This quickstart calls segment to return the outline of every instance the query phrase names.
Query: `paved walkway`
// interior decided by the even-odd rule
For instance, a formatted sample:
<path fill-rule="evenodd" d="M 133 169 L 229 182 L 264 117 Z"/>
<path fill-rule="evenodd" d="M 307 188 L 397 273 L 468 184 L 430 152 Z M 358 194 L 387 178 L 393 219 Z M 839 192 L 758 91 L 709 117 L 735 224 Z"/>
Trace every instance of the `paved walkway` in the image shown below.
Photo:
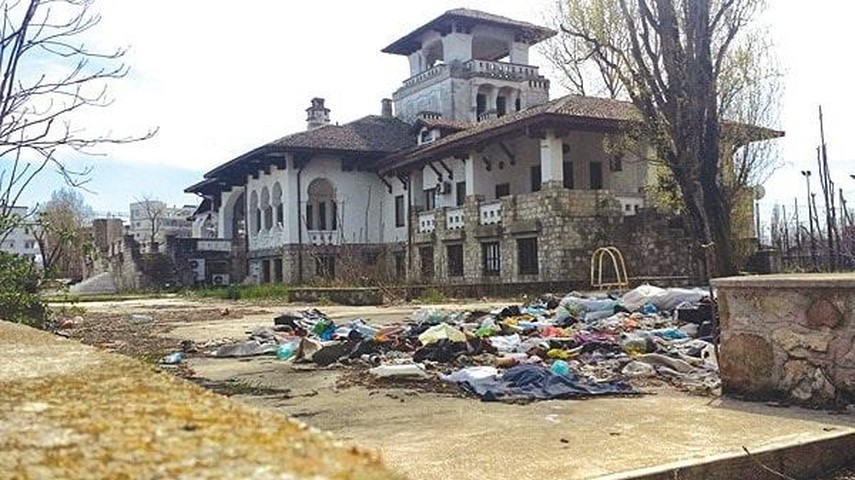
<path fill-rule="evenodd" d="M 171 376 L 157 372 L 151 366 L 18 325 L 0 322 L 0 466 L 3 478 L 237 478 L 280 479 L 313 478 L 350 479 L 386 479 L 399 478 L 385 470 L 377 456 L 370 451 L 346 447 L 279 414 L 234 402 Z"/>

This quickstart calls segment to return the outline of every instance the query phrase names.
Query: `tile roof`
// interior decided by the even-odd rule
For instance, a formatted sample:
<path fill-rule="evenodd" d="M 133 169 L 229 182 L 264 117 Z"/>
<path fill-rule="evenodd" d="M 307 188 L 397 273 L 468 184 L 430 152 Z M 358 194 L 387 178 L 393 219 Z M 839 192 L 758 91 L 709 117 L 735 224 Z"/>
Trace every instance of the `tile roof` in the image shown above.
<path fill-rule="evenodd" d="M 553 36 L 557 33 L 553 30 L 530 23 L 511 19 L 509 18 L 472 9 L 460 8 L 449 10 L 384 48 L 382 52 L 386 53 L 407 55 L 421 48 L 421 37 L 425 32 L 433 30 L 443 31 L 449 29 L 452 22 L 476 23 L 489 24 L 513 28 L 531 44 L 534 44 Z"/>
<path fill-rule="evenodd" d="M 267 152 L 297 152 L 316 151 L 373 155 L 387 154 L 411 147 L 416 143 L 411 131 L 411 125 L 397 118 L 370 115 L 343 125 L 326 125 L 313 130 L 298 132 L 272 141 L 219 166 L 206 173 L 203 177 L 210 179 L 227 174 L 252 158 Z M 194 190 L 204 185 L 198 184 Z"/>
<path fill-rule="evenodd" d="M 550 117 L 566 121 L 574 121 L 595 124 L 617 128 L 622 123 L 640 120 L 640 115 L 631 102 L 602 98 L 568 95 L 524 110 L 488 120 L 469 124 L 468 128 L 439 139 L 418 149 L 410 149 L 389 156 L 386 161 L 380 161 L 381 171 L 391 164 L 406 163 L 409 156 L 421 158 L 430 156 L 435 152 L 440 155 L 457 146 L 464 146 L 483 137 L 504 132 L 509 130 L 522 128 L 533 121 Z"/>
<path fill-rule="evenodd" d="M 414 145 L 415 141 L 410 132 L 410 125 L 396 118 L 377 116 L 371 115 L 343 125 L 326 125 L 314 130 L 300 132 L 283 137 L 268 144 L 268 146 L 286 149 L 316 149 L 361 152 L 391 152 Z"/>

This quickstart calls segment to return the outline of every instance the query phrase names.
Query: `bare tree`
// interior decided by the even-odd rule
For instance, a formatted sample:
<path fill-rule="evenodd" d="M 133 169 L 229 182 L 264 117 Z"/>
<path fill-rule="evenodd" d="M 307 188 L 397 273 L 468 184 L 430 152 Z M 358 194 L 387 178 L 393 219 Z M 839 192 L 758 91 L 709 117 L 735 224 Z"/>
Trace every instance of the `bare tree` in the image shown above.
<path fill-rule="evenodd" d="M 0 234 L 13 227 L 11 210 L 28 186 L 47 168 L 55 168 L 70 186 L 80 186 L 87 181 L 90 168 L 73 170 L 68 164 L 68 155 L 75 153 L 91 154 L 98 145 L 128 143 L 150 138 L 156 131 L 149 131 L 142 135 L 117 136 L 109 132 L 94 133 L 79 125 L 79 115 L 92 108 L 107 107 L 113 102 L 107 91 L 110 83 L 125 77 L 129 70 L 121 61 L 125 53 L 122 49 L 105 52 L 89 49 L 84 39 L 101 20 L 92 9 L 93 0 L 3 0 L 0 5 L 0 118 Z"/>
<path fill-rule="evenodd" d="M 148 232 L 148 247 L 149 251 L 153 252 L 157 250 L 157 236 L 162 226 L 163 217 L 166 211 L 166 205 L 161 201 L 154 199 L 152 195 L 147 194 L 134 199 L 140 206 L 144 215 L 141 220 L 149 222 L 146 225 Z"/>
<path fill-rule="evenodd" d="M 570 92 L 581 95 L 606 96 L 610 98 L 622 98 L 627 95 L 616 69 L 610 67 L 619 61 L 614 52 L 605 50 L 598 55 L 590 43 L 579 37 L 565 34 L 553 37 L 542 44 L 541 51 L 547 59 L 563 76 L 559 80 Z M 594 37 L 608 39 L 610 43 L 620 48 L 626 48 L 628 44 L 626 32 L 621 26 L 620 10 L 614 0 L 573 1 L 556 0 L 553 11 L 547 22 L 560 31 L 564 30 L 564 25 L 568 23 L 576 26 Z"/>
<path fill-rule="evenodd" d="M 678 187 L 690 229 L 699 245 L 715 245 L 714 273 L 722 275 L 735 273 L 737 269 L 731 218 L 731 199 L 722 184 L 722 157 L 763 134 L 763 130 L 755 128 L 740 129 L 747 137 L 722 138 L 731 132 L 731 125 L 722 126 L 722 106 L 728 106 L 720 98 L 734 54 L 750 43 L 752 22 L 764 5 L 763 0 L 568 0 L 594 16 L 595 22 L 576 22 L 569 16 L 562 28 L 565 34 L 584 43 L 600 66 L 615 74 L 640 113 L 639 138 L 654 148 L 657 158 L 666 165 Z M 604 22 L 612 10 L 603 6 L 614 3 L 619 13 L 615 19 L 622 35 L 612 36 L 591 27 Z"/>
<path fill-rule="evenodd" d="M 85 220 L 92 215 L 92 210 L 84 201 L 82 196 L 74 190 L 65 188 L 53 192 L 50 199 L 37 211 L 37 223 L 32 230 L 42 257 L 42 264 L 46 277 L 78 277 L 83 275 L 82 269 L 93 249 L 92 243 L 85 229 Z"/>

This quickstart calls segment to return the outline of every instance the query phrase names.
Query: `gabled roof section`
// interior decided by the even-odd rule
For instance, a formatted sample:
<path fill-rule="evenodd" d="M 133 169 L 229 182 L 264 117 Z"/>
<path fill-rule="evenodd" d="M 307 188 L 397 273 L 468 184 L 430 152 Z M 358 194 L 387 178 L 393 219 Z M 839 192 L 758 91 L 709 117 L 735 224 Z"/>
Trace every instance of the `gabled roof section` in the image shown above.
<path fill-rule="evenodd" d="M 408 55 L 422 48 L 421 38 L 424 33 L 431 31 L 450 32 L 452 24 L 456 23 L 466 25 L 485 24 L 514 29 L 521 40 L 530 44 L 534 44 L 551 37 L 558 33 L 553 30 L 526 22 L 515 20 L 509 18 L 472 9 L 458 8 L 446 12 L 384 48 L 381 52 L 393 54 Z"/>
<path fill-rule="evenodd" d="M 411 163 L 456 155 L 495 137 L 525 130 L 529 128 L 556 127 L 564 127 L 603 131 L 618 131 L 630 124 L 641 121 L 641 114 L 631 102 L 603 98 L 569 95 L 546 103 L 500 117 L 472 124 L 466 129 L 441 138 L 431 143 L 392 154 L 380 161 L 377 166 L 380 173 L 384 174 Z M 750 142 L 783 136 L 783 132 L 768 129 L 761 127 L 750 127 L 741 125 L 748 134 L 742 144 Z M 724 121 L 723 128 L 734 128 L 736 124 Z"/>
<path fill-rule="evenodd" d="M 474 125 L 476 123 L 462 120 L 456 120 L 440 118 L 417 118 L 412 127 L 413 131 L 417 132 L 424 127 L 431 129 L 439 129 L 443 131 L 455 132 L 467 129 Z"/>
<path fill-rule="evenodd" d="M 265 162 L 264 157 L 288 152 L 297 153 L 329 153 L 356 156 L 376 157 L 410 147 L 415 145 L 415 139 L 410 131 L 411 125 L 396 118 L 371 115 L 343 125 L 326 125 L 313 130 L 298 132 L 267 143 L 215 168 L 204 175 L 205 179 L 211 179 L 231 173 L 250 160 Z"/>

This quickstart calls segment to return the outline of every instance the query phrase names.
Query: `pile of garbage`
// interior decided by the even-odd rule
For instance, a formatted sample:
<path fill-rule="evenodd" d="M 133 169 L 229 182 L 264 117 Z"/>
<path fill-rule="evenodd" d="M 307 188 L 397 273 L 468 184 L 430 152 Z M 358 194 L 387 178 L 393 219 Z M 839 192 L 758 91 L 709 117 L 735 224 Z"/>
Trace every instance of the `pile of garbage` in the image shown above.
<path fill-rule="evenodd" d="M 320 366 L 349 365 L 365 369 L 377 379 L 432 378 L 452 383 L 486 401 L 520 401 L 634 394 L 649 381 L 662 380 L 693 392 L 712 392 L 720 386 L 715 348 L 712 342 L 712 302 L 706 289 L 664 289 L 644 284 L 622 296 L 587 296 L 574 292 L 562 298 L 548 296 L 524 305 L 511 305 L 492 311 L 451 312 L 429 309 L 416 310 L 404 324 L 374 325 L 357 318 L 338 325 L 318 309 L 285 313 L 275 318 L 273 327 L 260 327 L 251 332 L 247 341 L 221 346 L 210 354 L 219 357 L 276 354 L 281 361 L 312 362 Z"/>

